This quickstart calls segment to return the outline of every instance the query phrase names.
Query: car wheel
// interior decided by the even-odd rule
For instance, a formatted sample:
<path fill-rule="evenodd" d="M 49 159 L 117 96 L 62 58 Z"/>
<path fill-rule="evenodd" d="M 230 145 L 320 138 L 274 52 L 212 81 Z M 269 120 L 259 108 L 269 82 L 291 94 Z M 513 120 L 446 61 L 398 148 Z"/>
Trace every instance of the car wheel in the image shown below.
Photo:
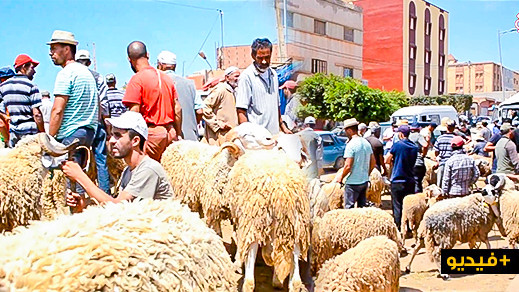
<path fill-rule="evenodd" d="M 338 157 L 335 162 L 334 167 L 335 170 L 337 170 L 343 167 L 344 167 L 345 161 L 344 157 Z"/>

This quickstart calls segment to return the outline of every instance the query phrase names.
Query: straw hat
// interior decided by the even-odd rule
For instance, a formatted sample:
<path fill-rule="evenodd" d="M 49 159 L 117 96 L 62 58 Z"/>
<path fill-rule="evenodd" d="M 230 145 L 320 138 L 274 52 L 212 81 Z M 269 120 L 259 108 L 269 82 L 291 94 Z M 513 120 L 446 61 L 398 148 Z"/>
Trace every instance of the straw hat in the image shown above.
<path fill-rule="evenodd" d="M 344 121 L 344 127 L 345 129 L 350 127 L 359 125 L 359 122 L 354 118 L 350 118 L 352 119 L 348 119 Z"/>
<path fill-rule="evenodd" d="M 76 45 L 79 43 L 78 42 L 75 38 L 74 34 L 70 32 L 58 30 L 55 30 L 52 35 L 51 41 L 46 44 L 50 45 L 56 43 L 67 44 Z"/>

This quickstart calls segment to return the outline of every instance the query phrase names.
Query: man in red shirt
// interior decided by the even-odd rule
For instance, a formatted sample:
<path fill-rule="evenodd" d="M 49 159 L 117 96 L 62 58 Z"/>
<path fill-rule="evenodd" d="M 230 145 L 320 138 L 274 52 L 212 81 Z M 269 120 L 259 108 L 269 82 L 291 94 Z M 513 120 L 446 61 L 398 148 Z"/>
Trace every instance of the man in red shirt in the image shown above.
<path fill-rule="evenodd" d="M 136 73 L 130 80 L 127 86 L 123 102 L 131 111 L 140 112 L 144 118 L 148 126 L 148 137 L 146 145 L 146 153 L 152 158 L 160 162 L 160 159 L 163 152 L 172 141 L 177 141 L 182 134 L 181 128 L 182 118 L 181 106 L 178 100 L 178 96 L 171 78 L 164 73 L 150 66 L 148 59 L 149 57 L 145 44 L 139 41 L 134 41 L 128 45 L 127 50 L 128 57 L 132 70 Z"/>

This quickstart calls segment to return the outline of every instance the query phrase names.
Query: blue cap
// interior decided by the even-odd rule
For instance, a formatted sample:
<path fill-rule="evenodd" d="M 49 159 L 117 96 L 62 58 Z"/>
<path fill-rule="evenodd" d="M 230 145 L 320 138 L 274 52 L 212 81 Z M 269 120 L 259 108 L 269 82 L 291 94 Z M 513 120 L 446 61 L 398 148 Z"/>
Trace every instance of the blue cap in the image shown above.
<path fill-rule="evenodd" d="M 7 67 L 4 67 L 0 68 L 0 78 L 9 77 L 11 77 L 15 75 L 15 73 L 11 68 L 6 66 Z"/>
<path fill-rule="evenodd" d="M 409 136 L 410 131 L 410 127 L 407 125 L 402 125 L 398 127 L 397 132 L 400 132 L 406 136 L 406 137 Z"/>

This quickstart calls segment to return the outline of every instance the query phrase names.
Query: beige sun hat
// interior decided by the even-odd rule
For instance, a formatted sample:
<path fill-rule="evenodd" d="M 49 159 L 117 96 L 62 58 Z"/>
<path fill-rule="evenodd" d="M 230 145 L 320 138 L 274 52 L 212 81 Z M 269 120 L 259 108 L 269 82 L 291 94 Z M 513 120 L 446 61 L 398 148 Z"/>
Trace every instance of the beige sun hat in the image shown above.
<path fill-rule="evenodd" d="M 407 119 L 401 119 L 397 121 L 396 125 L 399 126 L 404 125 L 408 125 L 409 123 Z"/>
<path fill-rule="evenodd" d="M 359 122 L 354 118 L 350 118 L 352 119 L 348 119 L 344 121 L 344 129 L 354 126 L 360 125 L 359 124 Z"/>
<path fill-rule="evenodd" d="M 51 41 L 46 44 L 50 45 L 56 43 L 67 44 L 76 45 L 79 43 L 78 42 L 75 38 L 74 34 L 70 32 L 66 31 L 59 30 L 55 30 L 52 35 Z"/>

